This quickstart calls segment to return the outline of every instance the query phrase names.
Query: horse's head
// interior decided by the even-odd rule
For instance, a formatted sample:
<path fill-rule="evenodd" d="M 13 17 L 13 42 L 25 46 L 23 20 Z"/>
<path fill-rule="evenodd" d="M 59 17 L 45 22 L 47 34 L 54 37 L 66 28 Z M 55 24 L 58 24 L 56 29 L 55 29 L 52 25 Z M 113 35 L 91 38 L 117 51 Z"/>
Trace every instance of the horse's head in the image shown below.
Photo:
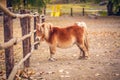
<path fill-rule="evenodd" d="M 49 37 L 49 33 L 52 28 L 51 26 L 53 25 L 50 23 L 44 23 L 38 24 L 37 22 L 36 28 L 37 32 L 36 30 L 36 39 L 41 41 L 48 38 Z"/>

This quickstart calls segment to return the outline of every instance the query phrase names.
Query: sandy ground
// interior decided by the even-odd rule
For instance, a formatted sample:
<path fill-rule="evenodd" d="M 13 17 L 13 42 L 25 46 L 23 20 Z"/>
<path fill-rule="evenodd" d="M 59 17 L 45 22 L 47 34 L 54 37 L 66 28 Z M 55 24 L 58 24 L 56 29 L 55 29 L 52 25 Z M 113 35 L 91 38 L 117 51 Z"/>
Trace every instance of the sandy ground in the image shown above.
<path fill-rule="evenodd" d="M 98 19 L 91 19 L 85 16 L 86 17 L 78 16 L 71 17 L 69 16 L 64 16 L 57 18 L 59 17 L 54 18 L 54 17 L 47 16 L 46 18 L 46 22 L 50 22 L 54 24 L 53 25 L 64 27 L 64 26 L 68 26 L 72 24 L 77 21 L 85 21 L 88 26 L 88 30 L 89 36 L 88 34 L 90 49 L 90 59 L 86 60 L 78 60 L 78 59 L 80 52 L 76 45 L 75 45 L 72 47 L 67 49 L 63 49 L 57 48 L 57 51 L 55 56 L 57 60 L 58 61 L 52 62 L 48 61 L 49 55 L 49 50 L 48 46 L 46 42 L 42 42 L 38 48 L 38 49 L 34 51 L 30 59 L 31 60 L 30 67 L 34 72 L 35 73 L 30 76 L 31 80 L 120 80 L 120 17 L 98 17 Z M 22 55 L 21 43 L 20 43 L 14 47 L 15 61 L 16 63 L 21 59 Z M 4 52 L 2 49 L 0 52 L 0 70 L 2 74 L 0 76 L 1 79 L 6 76 L 5 75 L 4 59 Z M 16 20 L 15 19 L 14 26 L 14 37 L 19 37 L 21 36 L 19 22 Z M 4 42 L 3 41 L 3 35 L 2 20 L 0 23 L 0 43 Z M 24 78 L 24 79 L 21 80 L 29 80 Z M 19 34 L 15 34 L 19 32 Z"/>

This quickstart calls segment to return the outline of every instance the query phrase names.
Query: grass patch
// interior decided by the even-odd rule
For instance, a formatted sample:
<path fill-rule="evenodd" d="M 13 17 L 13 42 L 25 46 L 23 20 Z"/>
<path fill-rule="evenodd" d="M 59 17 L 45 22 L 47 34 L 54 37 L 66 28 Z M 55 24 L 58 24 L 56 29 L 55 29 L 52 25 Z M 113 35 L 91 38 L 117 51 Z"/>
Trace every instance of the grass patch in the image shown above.
<path fill-rule="evenodd" d="M 99 14 L 102 16 L 107 16 L 107 11 L 99 11 Z"/>
<path fill-rule="evenodd" d="M 106 6 L 99 6 L 98 4 L 88 3 L 81 3 L 79 4 L 48 4 L 47 7 L 47 12 L 50 13 L 52 12 L 53 7 L 56 7 L 54 6 L 59 5 L 61 9 L 61 13 L 64 14 L 70 14 L 70 9 L 73 8 L 73 14 L 76 13 L 82 13 L 83 8 L 87 11 L 85 12 L 89 14 L 90 13 L 99 13 L 99 10 L 102 11 L 102 10 L 106 10 Z M 100 12 L 102 15 L 105 15 L 105 12 Z M 90 12 L 90 10 L 91 10 L 91 11 Z M 89 12 L 88 13 L 88 11 L 89 11 Z"/>

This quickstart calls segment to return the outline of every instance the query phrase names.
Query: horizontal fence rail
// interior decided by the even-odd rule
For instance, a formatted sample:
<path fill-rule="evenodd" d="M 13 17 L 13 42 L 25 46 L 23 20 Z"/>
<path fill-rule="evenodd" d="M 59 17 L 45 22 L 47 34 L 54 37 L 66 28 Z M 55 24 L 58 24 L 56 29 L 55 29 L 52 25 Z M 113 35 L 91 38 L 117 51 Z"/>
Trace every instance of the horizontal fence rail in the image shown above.
<path fill-rule="evenodd" d="M 13 38 L 7 42 L 6 42 L 2 44 L 0 44 L 0 50 L 7 48 L 13 45 L 15 45 L 20 42 L 31 36 L 33 36 L 31 35 L 37 31 L 35 30 L 32 32 L 31 32 L 28 34 L 20 38 Z"/>

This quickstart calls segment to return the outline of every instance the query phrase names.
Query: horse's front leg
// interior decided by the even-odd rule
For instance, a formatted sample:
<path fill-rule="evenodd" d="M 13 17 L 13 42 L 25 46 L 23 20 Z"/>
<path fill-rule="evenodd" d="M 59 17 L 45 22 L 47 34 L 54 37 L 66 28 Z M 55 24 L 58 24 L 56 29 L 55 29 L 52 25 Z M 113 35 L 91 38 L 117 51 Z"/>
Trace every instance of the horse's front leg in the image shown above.
<path fill-rule="evenodd" d="M 52 46 L 48 47 L 50 48 L 50 56 L 49 60 L 52 61 L 56 61 L 56 60 L 54 56 L 56 52 L 56 46 Z"/>

